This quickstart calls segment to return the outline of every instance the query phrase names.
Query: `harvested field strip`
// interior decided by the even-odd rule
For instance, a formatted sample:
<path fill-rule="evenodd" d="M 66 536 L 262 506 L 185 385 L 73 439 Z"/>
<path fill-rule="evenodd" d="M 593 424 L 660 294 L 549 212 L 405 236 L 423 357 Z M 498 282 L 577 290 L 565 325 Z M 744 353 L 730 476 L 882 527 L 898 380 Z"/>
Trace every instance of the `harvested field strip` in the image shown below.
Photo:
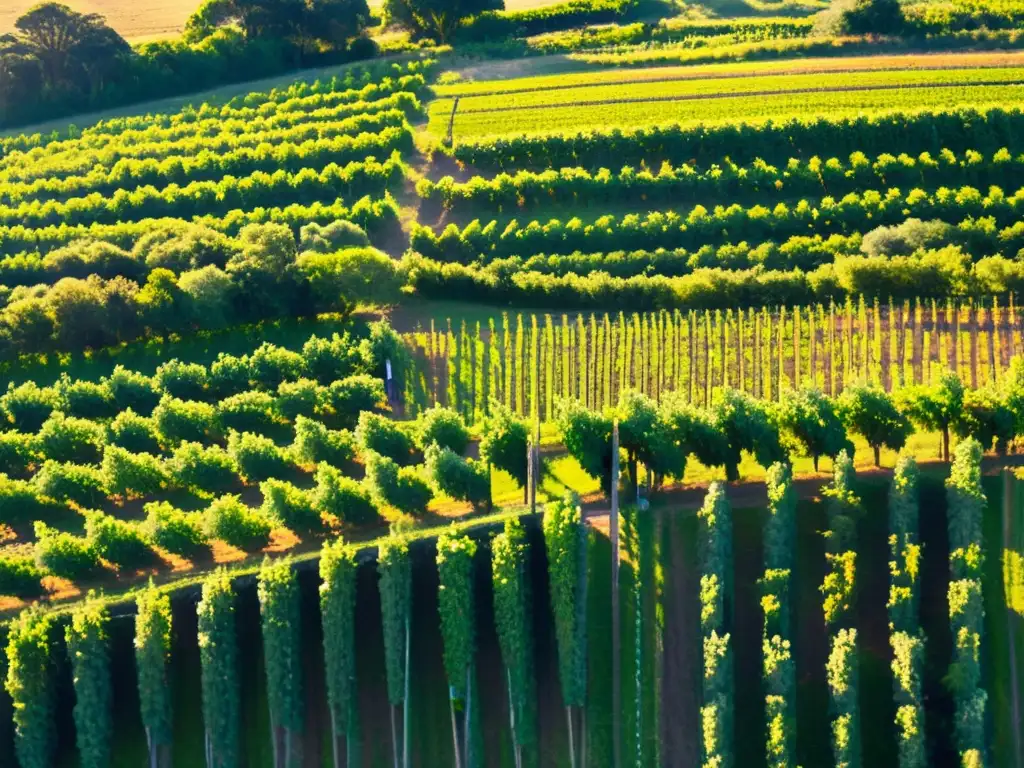
<path fill-rule="evenodd" d="M 974 54 L 899 55 L 887 56 L 748 62 L 679 67 L 654 67 L 629 71 L 617 70 L 603 70 L 539 76 L 502 81 L 469 82 L 433 88 L 438 97 L 485 96 L 506 93 L 646 82 L 728 79 L 785 75 L 818 74 L 841 74 L 866 71 L 881 72 L 937 71 L 955 69 L 1016 67 L 1024 65 L 1024 51 Z"/>
<path fill-rule="evenodd" d="M 607 100 L 563 102 L 528 106 L 532 109 L 585 107 L 609 104 L 625 104 L 651 102 L 667 102 L 712 99 L 735 98 L 735 93 L 711 93 L 709 94 L 696 94 L 653 96 L 645 96 L 633 98 L 619 98 Z M 902 84 L 807 88 L 782 91 L 772 90 L 744 92 L 744 97 L 756 97 L 813 93 L 829 93 L 916 89 L 943 87 L 941 84 L 927 83 Z M 518 111 L 524 107 L 518 106 L 498 106 L 485 108 L 471 108 L 460 110 L 460 114 L 475 114 Z M 1010 82 L 995 80 L 989 82 L 971 83 L 980 87 L 1006 85 L 1024 85 L 1024 80 L 1016 80 Z"/>
<path fill-rule="evenodd" d="M 457 113 L 454 131 L 455 139 L 506 134 L 546 134 L 591 128 L 635 127 L 641 125 L 716 123 L 739 120 L 754 122 L 826 114 L 832 117 L 905 109 L 940 109 L 966 105 L 976 108 L 995 106 L 1020 98 L 1020 85 L 964 86 L 921 88 L 870 89 L 859 91 L 834 91 L 775 94 L 769 98 L 744 94 L 730 98 L 624 102 L 607 102 L 587 107 L 555 110 L 534 106 L 526 107 L 511 113 Z M 437 101 L 431 111 L 430 131 L 435 135 L 444 135 L 451 112 L 451 105 Z M 649 104 L 661 104 L 657 109 L 650 108 Z"/>

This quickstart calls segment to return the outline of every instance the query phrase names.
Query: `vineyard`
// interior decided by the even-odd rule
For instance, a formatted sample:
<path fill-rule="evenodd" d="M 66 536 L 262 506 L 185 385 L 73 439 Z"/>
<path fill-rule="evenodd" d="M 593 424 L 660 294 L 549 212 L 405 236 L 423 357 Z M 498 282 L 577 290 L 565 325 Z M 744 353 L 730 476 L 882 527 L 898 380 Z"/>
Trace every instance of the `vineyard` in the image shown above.
<path fill-rule="evenodd" d="M 742 1 L 743 16 L 708 9 L 665 19 L 666 9 L 628 0 L 575 0 L 550 7 L 480 11 L 436 30 L 444 46 L 410 34 L 399 54 L 167 106 L 168 102 L 0 136 L 0 647 L 0 764 L 30 768 L 58 766 L 555 766 L 1019 768 L 1024 764 L 1024 473 L 1024 225 L 1021 13 L 1016 3 L 902 3 L 905 34 L 820 34 L 827 3 Z"/>

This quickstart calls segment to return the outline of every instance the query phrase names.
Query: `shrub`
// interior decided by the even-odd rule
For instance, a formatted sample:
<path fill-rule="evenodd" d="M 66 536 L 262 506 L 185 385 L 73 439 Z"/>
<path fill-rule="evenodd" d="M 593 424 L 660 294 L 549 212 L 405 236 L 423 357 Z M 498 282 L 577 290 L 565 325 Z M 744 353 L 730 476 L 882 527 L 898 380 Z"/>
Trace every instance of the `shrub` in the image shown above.
<path fill-rule="evenodd" d="M 283 382 L 278 388 L 274 406 L 275 411 L 280 418 L 288 422 L 294 422 L 299 416 L 312 417 L 320 411 L 326 399 L 326 389 L 310 379 L 302 378 L 292 382 Z"/>
<path fill-rule="evenodd" d="M 203 526 L 202 514 L 190 513 L 176 508 L 167 502 L 150 502 L 143 507 L 147 517 L 140 527 L 149 542 L 170 552 L 187 558 L 195 556 L 208 542 Z"/>
<path fill-rule="evenodd" d="M 38 457 L 38 448 L 35 436 L 14 431 L 0 432 L 0 472 L 10 475 L 22 475 L 28 472 L 29 467 Z"/>
<path fill-rule="evenodd" d="M 44 592 L 40 581 L 44 574 L 30 557 L 15 555 L 0 556 L 0 595 L 12 596 L 24 599 L 33 599 L 38 597 Z"/>
<path fill-rule="evenodd" d="M 30 521 L 44 510 L 44 502 L 36 485 L 30 481 L 12 479 L 0 473 L 0 523 L 10 523 L 18 521 Z"/>
<path fill-rule="evenodd" d="M 275 422 L 274 410 L 275 400 L 271 395 L 260 391 L 250 391 L 228 397 L 220 402 L 216 407 L 218 422 L 222 429 L 261 433 L 272 427 Z"/>
<path fill-rule="evenodd" d="M 323 522 L 314 504 L 310 493 L 301 489 L 286 481 L 271 479 L 262 482 L 260 487 L 264 500 L 260 511 L 264 517 L 296 532 L 306 532 L 323 530 Z"/>
<path fill-rule="evenodd" d="M 120 567 L 129 569 L 138 568 L 152 562 L 153 554 L 137 524 L 116 518 L 98 511 L 85 512 L 86 522 L 86 536 L 98 554 L 106 560 Z"/>
<path fill-rule="evenodd" d="M 39 521 L 34 524 L 36 542 L 35 547 L 35 555 L 37 564 L 55 576 L 75 581 L 87 578 L 97 573 L 100 567 L 99 555 L 89 539 L 56 530 Z"/>
<path fill-rule="evenodd" d="M 154 378 L 156 385 L 165 395 L 182 400 L 206 400 L 208 393 L 208 374 L 205 367 L 196 363 L 187 363 L 174 359 L 161 364 L 157 369 Z"/>
<path fill-rule="evenodd" d="M 365 458 L 365 453 L 376 453 L 387 457 L 403 466 L 412 462 L 413 444 L 407 433 L 395 422 L 383 416 L 364 411 L 360 414 L 355 432 L 355 440 Z"/>
<path fill-rule="evenodd" d="M 299 378 L 303 370 L 304 362 L 301 354 L 265 342 L 253 352 L 249 359 L 251 380 L 260 388 L 275 392 L 282 382 Z"/>
<path fill-rule="evenodd" d="M 485 464 L 464 459 L 448 448 L 433 443 L 425 450 L 425 463 L 428 476 L 435 489 L 454 499 L 469 501 L 476 508 L 490 506 L 490 478 Z"/>
<path fill-rule="evenodd" d="M 357 373 L 361 365 L 358 346 L 347 332 L 342 335 L 336 333 L 329 339 L 313 336 L 304 344 L 301 352 L 305 374 L 326 386 Z"/>
<path fill-rule="evenodd" d="M 289 463 L 285 453 L 269 438 L 247 433 L 232 432 L 229 437 L 228 452 L 235 462 L 241 475 L 246 482 L 260 481 L 288 473 Z"/>
<path fill-rule="evenodd" d="M 416 421 L 415 431 L 417 442 L 420 448 L 424 450 L 434 442 L 443 448 L 447 448 L 460 456 L 464 454 L 469 442 L 469 433 L 460 415 L 453 410 L 439 406 L 435 406 L 424 411 Z"/>
<path fill-rule="evenodd" d="M 386 320 L 369 323 L 369 336 L 360 342 L 360 352 L 365 370 L 371 375 L 383 381 L 386 379 L 386 361 L 391 360 L 393 384 L 399 391 L 403 389 L 405 372 L 409 364 L 409 355 L 405 342 Z"/>
<path fill-rule="evenodd" d="M 370 451 L 365 456 L 367 475 L 366 479 L 371 494 L 379 504 L 385 504 L 412 515 L 423 515 L 431 498 L 431 488 L 417 475 L 416 470 L 410 467 L 401 468 L 389 457 Z"/>
<path fill-rule="evenodd" d="M 335 411 L 339 424 L 350 429 L 356 425 L 362 412 L 376 410 L 386 401 L 383 381 L 364 375 L 355 375 L 333 383 L 329 386 L 326 396 L 327 401 Z"/>
<path fill-rule="evenodd" d="M 216 412 L 214 406 L 201 402 L 187 401 L 164 395 L 153 412 L 153 419 L 161 435 L 167 442 L 175 444 L 182 441 L 208 442 L 215 433 L 216 421 Z"/>
<path fill-rule="evenodd" d="M 315 464 L 326 462 L 335 466 L 343 466 L 352 462 L 356 453 L 354 438 L 351 432 L 345 430 L 337 431 L 329 429 L 319 422 L 299 415 L 295 423 L 295 438 L 291 448 L 292 456 L 297 463 L 306 464 Z"/>
<path fill-rule="evenodd" d="M 227 495 L 214 500 L 203 514 L 203 531 L 208 537 L 221 540 L 232 546 L 244 549 L 258 549 L 267 545 L 272 527 L 270 523 L 259 511 L 254 510 L 243 504 L 237 495 Z"/>
<path fill-rule="evenodd" d="M 29 433 L 36 433 L 54 410 L 60 407 L 59 398 L 55 390 L 51 388 L 42 388 L 30 381 L 16 387 L 10 382 L 6 393 L 0 399 L 0 407 L 10 423 L 18 430 Z"/>
<path fill-rule="evenodd" d="M 223 492 L 238 483 L 238 477 L 234 462 L 229 454 L 219 446 L 205 447 L 198 443 L 183 443 L 176 449 L 167 466 L 172 478 L 183 487 L 204 492 Z"/>
<path fill-rule="evenodd" d="M 73 502 L 83 508 L 93 508 L 101 505 L 106 497 L 106 492 L 102 472 L 94 467 L 67 463 L 61 463 L 51 460 L 46 462 L 32 480 L 42 495 L 59 502 Z"/>
<path fill-rule="evenodd" d="M 156 381 L 152 378 L 136 372 L 128 370 L 118 364 L 106 382 L 118 409 L 122 411 L 129 409 L 141 414 L 151 413 L 159 401 L 161 396 Z"/>
<path fill-rule="evenodd" d="M 107 426 L 107 442 L 125 449 L 134 453 L 146 453 L 157 454 L 161 452 L 162 448 L 156 424 L 152 418 L 141 416 L 132 409 L 128 408 L 117 415 Z"/>
<path fill-rule="evenodd" d="M 165 488 L 168 478 L 163 462 L 157 457 L 147 453 L 135 454 L 116 446 L 107 446 L 104 452 L 101 468 L 104 485 L 108 494 L 126 497 L 151 495 Z"/>
<path fill-rule="evenodd" d="M 338 220 L 325 225 L 321 225 L 314 222 L 301 227 L 299 238 L 299 251 L 313 251 L 319 253 L 331 253 L 349 247 L 363 247 L 371 245 L 369 239 L 365 231 L 354 223 L 344 220 Z"/>
<path fill-rule="evenodd" d="M 483 433 L 480 443 L 480 459 L 511 475 L 521 487 L 526 487 L 528 471 L 527 455 L 528 439 L 528 428 L 526 422 L 517 418 L 510 408 L 498 406 L 484 424 Z"/>
<path fill-rule="evenodd" d="M 312 492 L 313 505 L 319 510 L 334 516 L 344 524 L 367 525 L 380 523 L 382 519 L 364 485 L 343 475 L 341 471 L 327 463 L 319 463 L 315 476 L 316 486 Z"/>
<path fill-rule="evenodd" d="M 37 437 L 40 451 L 45 458 L 60 462 L 73 462 L 82 464 L 97 463 L 100 459 L 106 441 L 104 429 L 98 424 L 87 420 L 67 416 L 59 412 L 54 412 L 42 426 Z"/>
<path fill-rule="evenodd" d="M 209 386 L 217 398 L 224 398 L 246 391 L 251 388 L 250 377 L 250 364 L 247 356 L 240 357 L 219 353 L 217 359 L 211 364 L 208 377 Z"/>
<path fill-rule="evenodd" d="M 55 387 L 61 404 L 61 410 L 71 416 L 87 419 L 103 419 L 112 417 L 120 410 L 115 402 L 109 386 L 106 382 L 99 383 L 81 380 L 72 381 L 65 372 Z"/>

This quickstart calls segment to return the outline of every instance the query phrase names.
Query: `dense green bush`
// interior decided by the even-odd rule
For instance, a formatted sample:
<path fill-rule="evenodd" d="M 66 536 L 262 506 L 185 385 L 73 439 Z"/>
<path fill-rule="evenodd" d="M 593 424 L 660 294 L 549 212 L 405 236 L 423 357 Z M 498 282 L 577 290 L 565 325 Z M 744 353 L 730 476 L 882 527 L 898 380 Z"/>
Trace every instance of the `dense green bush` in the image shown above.
<path fill-rule="evenodd" d="M 437 405 L 424 411 L 417 418 L 415 428 L 415 435 L 417 443 L 420 449 L 425 451 L 431 444 L 436 444 L 443 448 L 447 448 L 459 456 L 464 454 L 470 438 L 469 433 L 461 416 L 454 410 Z"/>
<path fill-rule="evenodd" d="M 116 415 L 119 409 L 107 382 L 98 383 L 84 380 L 71 380 L 65 372 L 55 386 L 60 402 L 60 409 L 68 415 L 79 418 L 96 420 L 110 418 Z"/>
<path fill-rule="evenodd" d="M 348 465 L 354 460 L 356 453 L 355 441 L 352 433 L 346 430 L 335 431 L 329 429 L 321 423 L 300 415 L 295 422 L 295 438 L 291 448 L 293 459 L 300 464 L 317 464 L 325 462 L 336 467 Z"/>
<path fill-rule="evenodd" d="M 160 749 L 173 743 L 173 711 L 169 677 L 172 634 L 172 615 L 169 595 L 160 592 L 150 583 L 149 587 L 136 598 L 135 636 L 134 640 L 138 690 L 142 722 L 146 733 L 151 762 L 157 760 Z"/>
<path fill-rule="evenodd" d="M 167 469 L 174 482 L 182 487 L 209 493 L 218 493 L 229 489 L 238 484 L 238 474 L 232 457 L 222 448 L 216 445 L 205 447 L 199 443 L 183 442 L 175 450 L 173 456 L 167 461 Z"/>
<path fill-rule="evenodd" d="M 159 365 L 153 379 L 157 388 L 165 394 L 180 400 L 193 401 L 205 401 L 208 396 L 208 374 L 205 367 L 197 363 L 188 363 L 177 359 L 173 359 Z"/>
<path fill-rule="evenodd" d="M 104 451 L 101 469 L 104 485 L 109 494 L 121 496 L 126 498 L 150 495 L 156 493 L 165 487 L 169 479 L 166 467 L 158 457 L 145 453 L 132 453 L 120 447 L 108 445 Z"/>
<path fill-rule="evenodd" d="M 10 382 L 6 392 L 0 399 L 0 408 L 8 421 L 18 430 L 29 433 L 36 433 L 54 410 L 60 407 L 60 398 L 53 388 L 41 387 L 30 381 L 17 386 Z"/>
<path fill-rule="evenodd" d="M 273 477 L 279 477 L 288 473 L 290 469 L 290 463 L 286 452 L 278 447 L 271 439 L 249 433 L 230 432 L 227 451 L 234 461 L 243 480 L 248 483 L 257 482 Z"/>
<path fill-rule="evenodd" d="M 426 473 L 436 491 L 444 494 L 453 499 L 469 501 L 476 509 L 490 507 L 491 500 L 490 476 L 486 465 L 476 461 L 464 459 L 449 448 L 443 447 L 435 442 L 429 445 L 424 453 Z"/>
<path fill-rule="evenodd" d="M 304 374 L 318 381 L 321 385 L 328 386 L 335 382 L 358 373 L 362 363 L 359 353 L 358 345 L 347 331 L 343 334 L 334 333 L 330 339 L 314 336 L 310 337 L 303 345 L 302 352 Z"/>
<path fill-rule="evenodd" d="M 162 438 L 166 443 L 175 444 L 182 441 L 209 442 L 216 433 L 218 424 L 215 407 L 206 403 L 197 401 L 188 401 L 165 395 L 153 411 L 153 419 Z"/>
<path fill-rule="evenodd" d="M 527 457 L 528 429 L 526 422 L 517 418 L 511 410 L 503 406 L 495 406 L 484 422 L 480 444 L 480 456 L 482 461 L 508 473 L 522 487 L 526 488 L 528 471 Z"/>
<path fill-rule="evenodd" d="M 838 400 L 838 411 L 847 429 L 863 437 L 873 450 L 875 465 L 880 467 L 880 451 L 883 446 L 894 451 L 901 450 L 912 431 L 912 427 L 907 416 L 900 412 L 889 395 L 877 387 L 855 385 L 844 390 Z"/>
<path fill-rule="evenodd" d="M 106 440 L 104 429 L 97 423 L 84 419 L 66 416 L 59 412 L 54 412 L 41 427 L 37 436 L 39 449 L 44 458 L 60 462 L 72 462 L 82 464 L 99 463 Z"/>
<path fill-rule="evenodd" d="M 140 527 L 148 542 L 176 555 L 188 558 L 198 555 L 209 542 L 203 528 L 203 518 L 200 513 L 188 512 L 176 508 L 167 502 L 149 502 L 144 507 L 146 517 Z"/>
<path fill-rule="evenodd" d="M 139 415 L 130 407 L 117 415 L 107 426 L 107 440 L 111 445 L 115 445 L 134 453 L 145 453 L 158 454 L 162 451 L 162 447 L 156 423 L 152 418 Z"/>
<path fill-rule="evenodd" d="M 29 466 L 39 458 L 38 451 L 38 443 L 35 435 L 26 434 L 15 431 L 0 432 L 0 472 L 13 476 L 21 476 L 27 473 Z"/>
<path fill-rule="evenodd" d="M 35 599 L 43 593 L 41 582 L 44 572 L 39 569 L 31 557 L 12 554 L 0 556 L 0 595 L 13 596 L 28 600 Z"/>
<path fill-rule="evenodd" d="M 245 505 L 237 495 L 226 495 L 214 500 L 203 513 L 203 531 L 207 537 L 221 540 L 233 546 L 244 549 L 260 549 L 268 544 L 272 525 L 258 510 L 254 510 Z"/>
<path fill-rule="evenodd" d="M 5 686 L 12 702 L 15 731 L 14 747 L 17 760 L 22 768 L 49 768 L 53 763 L 57 743 L 56 732 L 56 698 L 51 649 L 54 639 L 55 622 L 52 615 L 27 609 L 11 622 L 6 650 L 7 668 Z"/>
<path fill-rule="evenodd" d="M 230 396 L 217 404 L 216 412 L 219 425 L 224 431 L 234 430 L 242 432 L 264 433 L 273 427 L 276 421 L 275 408 L 275 398 L 266 392 L 258 391 L 250 391 Z"/>
<path fill-rule="evenodd" d="M 250 377 L 255 384 L 262 389 L 269 391 L 275 391 L 284 381 L 293 381 L 301 376 L 305 364 L 302 355 L 282 347 L 267 343 L 263 343 L 249 357 Z"/>
<path fill-rule="evenodd" d="M 420 477 L 414 467 L 401 467 L 389 457 L 368 450 L 364 455 L 366 466 L 366 482 L 375 501 L 380 505 L 388 505 L 408 514 L 416 516 L 423 515 L 432 496 L 430 488 Z"/>
<path fill-rule="evenodd" d="M 149 414 L 160 400 L 160 388 L 157 382 L 152 378 L 118 365 L 107 380 L 107 384 L 118 409 L 122 411 L 130 409 L 140 414 Z"/>
<path fill-rule="evenodd" d="M 330 383 L 326 395 L 326 400 L 334 410 L 339 424 L 347 428 L 355 428 L 362 412 L 379 410 L 386 402 L 383 381 L 366 375 L 356 375 Z"/>
<path fill-rule="evenodd" d="M 328 463 L 320 463 L 317 467 L 315 478 L 316 485 L 312 492 L 312 501 L 317 510 L 334 516 L 344 524 L 359 525 L 371 525 L 380 523 L 383 519 L 370 497 L 370 493 L 363 484 L 345 476 L 336 468 Z"/>
<path fill-rule="evenodd" d="M 32 480 L 41 495 L 61 503 L 72 502 L 83 508 L 97 508 L 106 500 L 106 488 L 102 472 L 95 467 L 70 463 L 61 463 L 50 460 L 43 464 Z"/>
<path fill-rule="evenodd" d="M 323 531 L 324 525 L 311 493 L 285 481 L 269 479 L 260 484 L 260 490 L 263 497 L 263 502 L 260 512 L 262 516 L 278 525 L 288 528 L 298 533 Z"/>
<path fill-rule="evenodd" d="M 252 388 L 248 356 L 239 357 L 219 352 L 217 359 L 209 366 L 208 379 L 210 389 L 215 396 L 221 399 L 247 391 Z"/>
<path fill-rule="evenodd" d="M 326 399 L 326 389 L 310 379 L 302 378 L 292 382 L 282 382 L 277 391 L 277 395 L 274 402 L 274 410 L 278 417 L 288 422 L 293 422 L 300 416 L 312 418 L 320 412 Z"/>
<path fill-rule="evenodd" d="M 402 426 L 384 416 L 364 411 L 359 416 L 354 436 L 364 460 L 367 461 L 367 454 L 375 453 L 384 456 L 401 465 L 409 465 L 413 460 L 413 442 L 408 433 Z"/>
<path fill-rule="evenodd" d="M 152 562 L 153 554 L 137 523 L 122 520 L 98 511 L 87 511 L 85 515 L 86 522 L 85 529 L 87 538 L 99 556 L 121 568 L 132 569 L 139 568 Z"/>
<path fill-rule="evenodd" d="M 0 521 L 7 523 L 22 521 L 30 521 L 36 519 L 46 509 L 46 503 L 36 484 L 31 481 L 12 479 L 4 475 L 0 475 Z"/>
<path fill-rule="evenodd" d="M 99 555 L 90 539 L 58 531 L 38 521 L 34 524 L 36 561 L 39 566 L 55 576 L 75 581 L 88 578 L 96 574 L 100 567 Z"/>

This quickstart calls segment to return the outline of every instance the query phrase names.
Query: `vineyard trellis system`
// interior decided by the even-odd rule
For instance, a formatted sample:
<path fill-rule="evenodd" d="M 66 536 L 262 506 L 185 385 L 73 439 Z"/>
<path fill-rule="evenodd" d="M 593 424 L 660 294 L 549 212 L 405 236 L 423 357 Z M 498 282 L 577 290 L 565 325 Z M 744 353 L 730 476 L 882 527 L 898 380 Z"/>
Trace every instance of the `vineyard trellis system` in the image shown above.
<path fill-rule="evenodd" d="M 690 403 L 706 407 L 721 389 L 738 389 L 763 400 L 778 400 L 782 390 L 811 386 L 833 396 L 852 383 L 873 383 L 891 392 L 904 386 L 935 383 L 942 371 L 954 371 L 973 389 L 1000 382 L 1014 356 L 1024 353 L 1024 315 L 1013 300 L 965 303 L 928 301 L 866 302 L 865 301 L 744 310 L 560 315 L 507 315 L 487 322 L 432 324 L 405 334 L 412 358 L 412 373 L 405 382 L 407 406 L 414 412 L 438 403 L 456 409 L 471 423 L 487 415 L 493 400 L 524 416 L 538 415 L 543 422 L 555 420 L 554 405 L 559 398 L 575 398 L 594 410 L 614 406 L 623 391 L 636 390 L 658 401 L 668 392 L 682 392 Z"/>

